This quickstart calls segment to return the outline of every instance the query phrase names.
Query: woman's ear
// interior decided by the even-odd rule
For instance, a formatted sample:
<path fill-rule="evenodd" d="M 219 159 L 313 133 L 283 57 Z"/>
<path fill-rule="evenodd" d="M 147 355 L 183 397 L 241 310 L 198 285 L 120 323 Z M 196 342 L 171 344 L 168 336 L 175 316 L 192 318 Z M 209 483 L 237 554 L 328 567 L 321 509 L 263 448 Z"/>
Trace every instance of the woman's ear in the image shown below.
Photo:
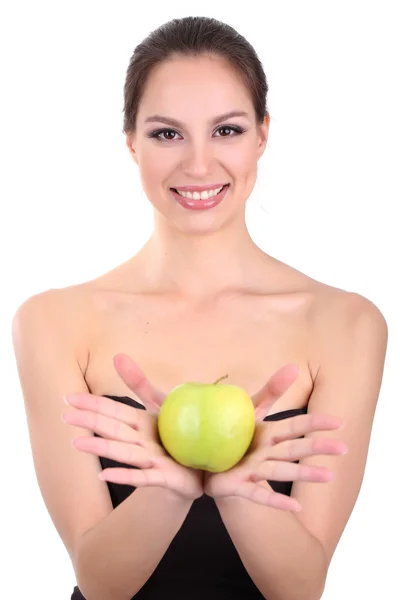
<path fill-rule="evenodd" d="M 134 142 L 133 135 L 127 135 L 126 138 L 126 144 L 132 157 L 136 164 L 138 164 L 137 156 L 136 152 L 134 148 Z"/>
<path fill-rule="evenodd" d="M 269 131 L 270 119 L 269 115 L 265 115 L 263 123 L 259 126 L 259 137 L 258 154 L 258 158 L 260 158 L 264 152 L 267 144 Z"/>

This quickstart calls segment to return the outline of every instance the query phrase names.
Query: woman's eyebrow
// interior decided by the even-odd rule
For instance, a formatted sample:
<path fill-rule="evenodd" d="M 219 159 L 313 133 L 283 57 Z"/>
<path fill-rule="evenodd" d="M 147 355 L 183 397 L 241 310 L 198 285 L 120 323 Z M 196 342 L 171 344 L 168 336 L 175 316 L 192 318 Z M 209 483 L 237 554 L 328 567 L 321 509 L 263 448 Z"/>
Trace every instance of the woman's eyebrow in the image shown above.
<path fill-rule="evenodd" d="M 244 111 L 235 110 L 223 114 L 216 117 L 210 120 L 209 124 L 212 125 L 216 124 L 221 121 L 234 117 L 240 116 L 249 119 L 249 114 Z M 172 118 L 159 115 L 154 115 L 146 118 L 145 123 L 150 122 L 161 122 L 177 127 L 184 127 L 184 124 L 177 120 Z"/>

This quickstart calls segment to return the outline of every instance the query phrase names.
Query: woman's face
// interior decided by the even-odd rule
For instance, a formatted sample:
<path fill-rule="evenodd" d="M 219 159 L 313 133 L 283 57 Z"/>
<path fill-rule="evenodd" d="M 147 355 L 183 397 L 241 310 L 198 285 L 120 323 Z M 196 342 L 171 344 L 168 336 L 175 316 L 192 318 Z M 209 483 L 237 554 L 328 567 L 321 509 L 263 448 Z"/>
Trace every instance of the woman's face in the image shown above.
<path fill-rule="evenodd" d="M 144 191 L 152 204 L 167 220 L 172 221 L 182 229 L 190 218 L 203 226 L 218 216 L 217 221 L 233 215 L 242 209 L 254 186 L 256 180 L 258 160 L 264 151 L 268 137 L 269 119 L 261 126 L 257 126 L 250 94 L 230 66 L 220 58 L 208 57 L 184 58 L 180 57 L 166 61 L 155 68 L 148 79 L 138 112 L 136 133 L 131 138 L 127 138 L 127 143 L 138 166 Z M 188 185 L 205 185 L 214 184 L 230 184 L 223 202 L 211 210 L 193 211 L 182 208 L 170 189 Z M 244 112 L 248 116 L 234 116 L 217 120 L 219 116 L 234 111 Z M 174 120 L 176 124 L 166 123 L 161 117 Z"/>

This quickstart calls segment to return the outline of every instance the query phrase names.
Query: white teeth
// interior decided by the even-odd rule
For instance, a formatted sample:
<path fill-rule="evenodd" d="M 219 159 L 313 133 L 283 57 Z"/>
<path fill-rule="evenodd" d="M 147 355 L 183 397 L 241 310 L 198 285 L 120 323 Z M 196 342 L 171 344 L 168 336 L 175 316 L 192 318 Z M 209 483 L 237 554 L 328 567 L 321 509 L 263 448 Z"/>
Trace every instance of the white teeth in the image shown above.
<path fill-rule="evenodd" d="M 216 195 L 222 190 L 224 186 L 221 186 L 220 188 L 213 190 L 198 192 L 190 193 L 192 192 L 185 192 L 176 190 L 178 194 L 186 198 L 193 200 L 206 200 Z"/>

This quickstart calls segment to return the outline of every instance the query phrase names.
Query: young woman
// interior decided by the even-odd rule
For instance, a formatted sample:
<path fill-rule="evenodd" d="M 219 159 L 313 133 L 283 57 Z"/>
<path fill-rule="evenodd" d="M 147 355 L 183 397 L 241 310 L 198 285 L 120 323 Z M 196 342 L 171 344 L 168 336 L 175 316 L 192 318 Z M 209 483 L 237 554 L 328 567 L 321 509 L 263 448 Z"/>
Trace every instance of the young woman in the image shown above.
<path fill-rule="evenodd" d="M 366 462 L 370 435 L 383 372 L 388 329 L 381 311 L 365 297 L 320 283 L 263 252 L 251 239 L 245 223 L 245 205 L 255 185 L 258 161 L 267 144 L 270 119 L 266 104 L 268 87 L 263 68 L 252 46 L 231 27 L 214 19 L 191 17 L 167 22 L 137 46 L 129 64 L 125 83 L 124 130 L 128 150 L 138 167 L 144 191 L 154 208 L 154 229 L 147 243 L 131 259 L 92 281 L 62 289 L 45 291 L 30 298 L 18 308 L 13 321 L 13 340 L 28 421 L 35 468 L 45 504 L 71 558 L 77 579 L 72 600 L 180 599 L 317 600 L 322 596 L 330 561 L 358 497 Z M 227 373 L 224 384 L 235 384 L 246 390 L 254 402 L 256 430 L 249 450 L 241 461 L 228 471 L 217 473 L 181 466 L 164 450 L 157 432 L 157 416 L 166 394 L 182 382 L 212 383 Z"/>

